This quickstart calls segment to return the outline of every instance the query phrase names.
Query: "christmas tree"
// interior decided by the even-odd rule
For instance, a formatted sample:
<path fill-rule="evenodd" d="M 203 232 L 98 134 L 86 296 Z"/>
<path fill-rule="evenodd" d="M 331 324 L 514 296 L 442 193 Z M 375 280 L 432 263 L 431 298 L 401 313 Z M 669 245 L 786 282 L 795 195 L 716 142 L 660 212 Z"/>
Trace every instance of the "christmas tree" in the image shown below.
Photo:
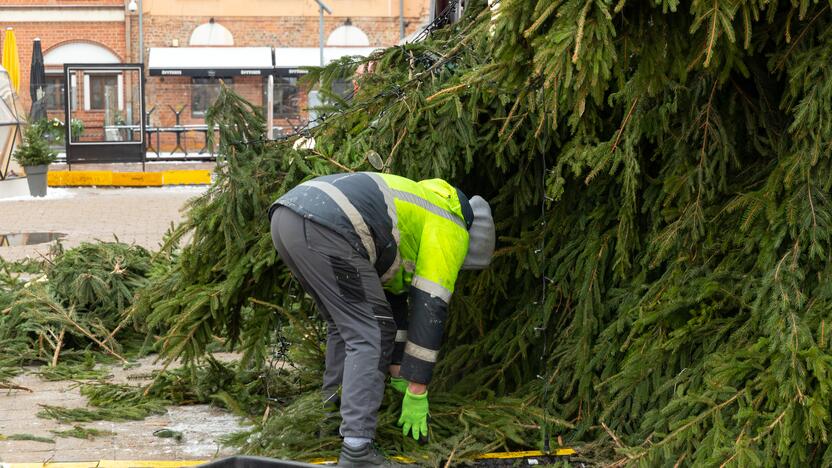
<path fill-rule="evenodd" d="M 283 191 L 312 176 L 347 170 L 373 170 L 368 160 L 383 160 L 383 170 L 416 179 L 440 177 L 491 201 L 498 230 L 498 251 L 489 271 L 462 274 L 451 308 L 443 351 L 431 391 L 446 405 L 434 410 L 434 453 L 459 454 L 457 447 L 538 446 L 558 433 L 567 444 L 598 441 L 615 450 L 606 454 L 621 465 L 803 466 L 832 464 L 829 435 L 832 376 L 832 341 L 824 323 L 832 316 L 832 263 L 830 259 L 832 160 L 832 2 L 740 0 L 691 1 L 505 0 L 470 2 L 461 21 L 432 32 L 426 40 L 386 49 L 364 60 L 343 60 L 311 75 L 325 89 L 334 78 L 351 77 L 360 63 L 374 63 L 373 72 L 358 77 L 359 90 L 348 100 L 334 100 L 325 119 L 299 137 L 268 143 L 259 109 L 225 91 L 207 119 L 220 129 L 225 160 L 209 193 L 192 203 L 188 219 L 171 237 L 170 244 L 192 233 L 175 264 L 142 293 L 135 312 L 164 333 L 167 356 L 197 360 L 217 335 L 245 352 L 242 367 L 264 363 L 277 330 L 290 330 L 296 355 L 313 363 L 320 348 L 313 308 L 273 251 L 266 209 Z M 272 413 L 275 443 L 260 452 L 287 455 L 325 451 L 319 441 L 293 433 L 288 426 L 314 412 L 307 396 Z M 396 432 L 382 430 L 383 441 L 393 445 Z"/>

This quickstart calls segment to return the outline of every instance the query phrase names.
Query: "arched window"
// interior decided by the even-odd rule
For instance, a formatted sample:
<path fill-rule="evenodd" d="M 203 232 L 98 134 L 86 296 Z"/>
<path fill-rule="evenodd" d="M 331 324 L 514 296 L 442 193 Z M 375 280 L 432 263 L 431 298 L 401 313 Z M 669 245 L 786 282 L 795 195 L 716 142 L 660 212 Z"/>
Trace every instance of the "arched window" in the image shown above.
<path fill-rule="evenodd" d="M 118 64 L 122 62 L 119 56 L 102 45 L 90 42 L 68 42 L 52 48 L 45 53 L 44 60 L 47 81 L 46 94 L 46 106 L 49 111 L 58 111 L 64 108 L 64 84 L 63 65 L 68 63 Z M 84 110 L 90 110 L 103 109 L 104 95 L 108 87 L 117 90 L 118 101 L 117 105 L 120 110 L 123 106 L 122 77 L 120 73 L 83 73 L 83 86 Z M 76 109 L 78 105 L 77 98 L 77 76 L 71 75 L 71 99 L 72 109 Z"/>
<path fill-rule="evenodd" d="M 107 48 L 101 45 L 89 42 L 68 42 L 60 45 L 49 50 L 44 56 L 44 61 L 45 67 L 62 67 L 66 63 L 121 63 L 121 59 L 117 55 Z"/>
<path fill-rule="evenodd" d="M 196 27 L 192 33 L 189 41 L 189 45 L 194 46 L 233 46 L 234 42 L 233 37 L 230 31 L 221 25 L 216 23 L 212 17 L 209 22 Z"/>
<path fill-rule="evenodd" d="M 328 37 L 326 44 L 328 46 L 366 47 L 369 46 L 369 41 L 368 37 L 360 28 L 353 26 L 349 20 L 345 24 L 335 29 Z"/>

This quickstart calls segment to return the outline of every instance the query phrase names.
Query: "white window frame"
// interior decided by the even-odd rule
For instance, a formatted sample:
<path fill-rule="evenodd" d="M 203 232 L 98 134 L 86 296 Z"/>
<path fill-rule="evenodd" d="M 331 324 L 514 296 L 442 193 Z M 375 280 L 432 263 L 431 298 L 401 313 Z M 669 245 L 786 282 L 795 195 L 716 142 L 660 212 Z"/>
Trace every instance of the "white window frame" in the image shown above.
<path fill-rule="evenodd" d="M 124 90 L 123 73 L 119 71 L 114 71 L 103 70 L 99 71 L 85 71 L 83 79 L 84 83 L 84 111 L 91 111 L 90 75 L 116 75 L 117 79 L 117 104 L 119 112 L 124 110 Z M 73 81 L 76 74 L 72 74 Z"/>
<path fill-rule="evenodd" d="M 77 112 L 78 106 L 78 93 L 77 74 L 73 73 L 70 78 L 70 96 L 72 99 L 70 110 L 76 110 Z"/>

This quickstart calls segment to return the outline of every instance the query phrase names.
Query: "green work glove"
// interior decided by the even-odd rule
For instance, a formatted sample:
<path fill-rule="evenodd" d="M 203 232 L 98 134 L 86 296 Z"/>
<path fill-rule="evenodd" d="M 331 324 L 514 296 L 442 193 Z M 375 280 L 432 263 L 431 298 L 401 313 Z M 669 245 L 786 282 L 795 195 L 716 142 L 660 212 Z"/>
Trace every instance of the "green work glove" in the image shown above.
<path fill-rule="evenodd" d="M 402 378 L 398 377 L 391 377 L 390 382 L 390 386 L 400 393 L 405 394 L 408 387 L 408 381 Z"/>
<path fill-rule="evenodd" d="M 403 427 L 403 436 L 407 438 L 409 431 L 417 442 L 421 436 L 428 437 L 428 417 L 429 407 L 428 403 L 427 392 L 418 395 L 412 393 L 407 389 L 402 401 L 402 410 L 398 425 Z"/>

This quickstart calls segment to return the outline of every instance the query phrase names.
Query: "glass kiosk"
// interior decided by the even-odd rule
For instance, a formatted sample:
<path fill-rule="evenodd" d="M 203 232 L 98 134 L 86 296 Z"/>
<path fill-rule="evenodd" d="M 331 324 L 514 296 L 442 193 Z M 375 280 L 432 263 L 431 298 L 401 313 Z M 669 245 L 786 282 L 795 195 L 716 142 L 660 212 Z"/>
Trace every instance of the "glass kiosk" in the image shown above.
<path fill-rule="evenodd" d="M 66 160 L 71 171 L 71 164 L 95 163 L 141 162 L 144 170 L 146 159 L 146 131 L 144 81 L 144 68 L 142 64 L 64 64 L 65 83 L 78 82 L 78 87 L 65 86 Z"/>

